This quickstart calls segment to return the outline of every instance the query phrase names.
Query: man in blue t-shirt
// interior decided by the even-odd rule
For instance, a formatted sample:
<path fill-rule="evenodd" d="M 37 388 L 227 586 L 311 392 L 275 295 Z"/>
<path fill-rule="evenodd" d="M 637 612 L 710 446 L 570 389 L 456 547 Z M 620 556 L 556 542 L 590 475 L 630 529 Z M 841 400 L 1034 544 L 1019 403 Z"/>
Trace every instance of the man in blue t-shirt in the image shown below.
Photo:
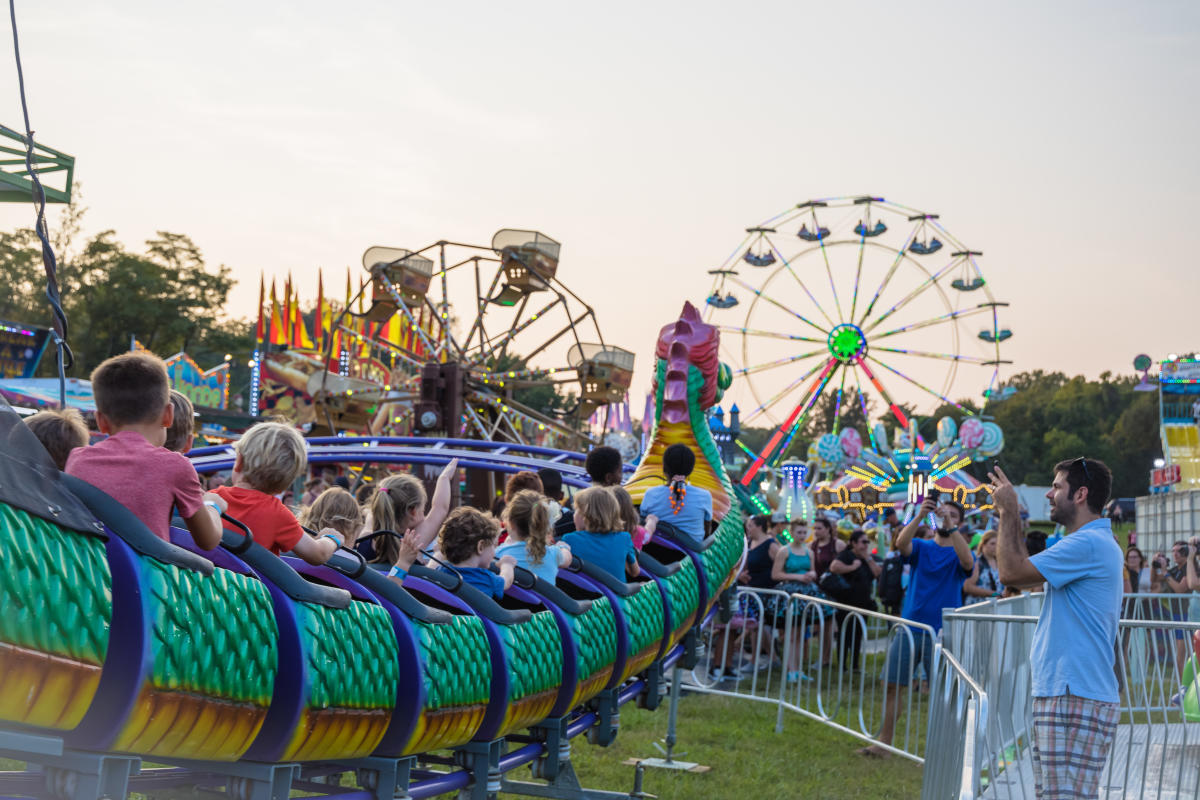
<path fill-rule="evenodd" d="M 1114 669 L 1123 587 L 1123 554 L 1112 533 L 1110 520 L 1100 517 L 1111 491 L 1112 473 L 1103 462 L 1083 457 L 1058 463 L 1048 496 L 1051 521 L 1061 524 L 1066 534 L 1058 544 L 1030 557 L 1021 536 L 1019 508 L 1015 489 L 999 467 L 989 475 L 1000 520 L 997 554 L 999 577 L 1004 586 L 1022 588 L 1046 587 L 1046 595 L 1034 634 L 1031 652 L 1033 737 L 1032 749 L 1035 789 L 1038 797 L 1097 797 L 1099 781 L 1120 714 L 1118 681 Z"/>
<path fill-rule="evenodd" d="M 928 626 L 936 636 L 942 630 L 942 609 L 962 606 L 962 583 L 973 572 L 974 560 L 967 541 L 960 532 L 964 509 L 957 502 L 947 501 L 939 506 L 936 495 L 932 494 L 924 499 L 917 513 L 902 529 L 895 542 L 895 549 L 910 567 L 910 581 L 904 597 L 901 617 Z M 926 629 L 903 626 L 893 636 L 886 659 L 883 678 L 886 682 L 884 711 L 879 738 L 880 742 L 891 745 L 902 692 L 910 683 L 918 665 L 923 664 L 928 675 L 933 676 L 934 639 Z M 936 510 L 938 525 L 933 539 L 918 539 L 916 535 L 924 520 Z M 880 745 L 871 745 L 857 751 L 864 756 L 885 757 L 889 751 Z"/>

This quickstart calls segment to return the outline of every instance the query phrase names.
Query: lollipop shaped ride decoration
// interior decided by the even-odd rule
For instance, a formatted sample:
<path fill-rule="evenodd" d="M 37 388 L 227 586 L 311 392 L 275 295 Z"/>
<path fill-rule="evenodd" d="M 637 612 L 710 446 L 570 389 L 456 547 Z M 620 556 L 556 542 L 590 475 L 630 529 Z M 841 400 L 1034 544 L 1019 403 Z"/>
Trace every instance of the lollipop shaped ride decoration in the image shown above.
<path fill-rule="evenodd" d="M 743 426 L 769 421 L 778 429 L 741 478 L 747 487 L 761 467 L 777 463 L 823 393 L 837 391 L 840 400 L 845 389 L 873 388 L 903 429 L 909 429 L 909 418 L 897 401 L 894 389 L 972 413 L 950 399 L 951 392 L 961 389 L 960 372 L 974 371 L 982 389 L 998 384 L 1002 344 L 1013 332 L 1000 324 L 999 313 L 1007 304 L 996 300 L 979 266 L 980 251 L 972 250 L 943 227 L 937 216 L 869 196 L 811 200 L 747 229 L 746 237 L 713 275 L 706 308 L 707 320 L 721 324 L 727 359 L 738 366 L 732 372 L 755 403 L 741 418 Z M 872 447 L 887 447 L 871 429 Z M 828 463 L 833 445 L 819 455 Z M 914 445 L 925 445 L 918 435 Z"/>

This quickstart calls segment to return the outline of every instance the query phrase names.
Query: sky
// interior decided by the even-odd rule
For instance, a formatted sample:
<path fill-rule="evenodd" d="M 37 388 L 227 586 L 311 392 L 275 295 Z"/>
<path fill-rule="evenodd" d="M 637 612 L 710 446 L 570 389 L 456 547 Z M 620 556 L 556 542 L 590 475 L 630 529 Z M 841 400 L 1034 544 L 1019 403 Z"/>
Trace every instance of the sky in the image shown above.
<path fill-rule="evenodd" d="M 978 261 L 1014 335 L 1002 351 L 1014 370 L 1043 369 L 1095 377 L 1105 370 L 1129 373 L 1134 356 L 1197 350 L 1196 187 L 1200 178 L 1200 6 L 1190 2 L 622 3 L 217 2 L 192 4 L 18 0 L 17 9 L 30 112 L 38 140 L 76 156 L 89 234 L 110 228 L 133 248 L 162 229 L 191 235 L 211 264 L 227 264 L 239 281 L 228 310 L 252 316 L 261 272 L 282 282 L 289 270 L 304 297 L 315 298 L 317 267 L 341 280 L 370 244 L 415 248 L 442 239 L 486 244 L 500 227 L 534 228 L 563 242 L 559 278 L 594 308 L 606 340 L 639 353 L 633 396 L 647 391 L 657 330 L 712 286 L 706 271 L 720 265 L 744 236 L 743 229 L 813 197 L 871 194 L 941 216 L 942 225 L 983 256 Z M 10 58 L 0 59 L 0 122 L 21 127 L 15 71 Z M 27 207 L 0 207 L 0 225 L 29 225 Z M 978 396 L 984 380 L 970 377 L 950 390 L 953 397 Z"/>

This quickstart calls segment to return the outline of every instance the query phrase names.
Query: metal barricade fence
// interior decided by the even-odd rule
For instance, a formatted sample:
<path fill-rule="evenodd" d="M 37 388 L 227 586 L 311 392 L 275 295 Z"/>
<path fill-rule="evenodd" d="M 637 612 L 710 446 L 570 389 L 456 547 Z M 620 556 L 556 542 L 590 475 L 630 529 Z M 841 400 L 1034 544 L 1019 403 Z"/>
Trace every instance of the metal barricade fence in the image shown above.
<path fill-rule="evenodd" d="M 922 800 L 972 800 L 980 794 L 980 758 L 987 750 L 981 745 L 985 740 L 989 717 L 989 699 L 982 686 L 974 680 L 948 650 L 943 649 L 932 688 L 922 789 Z"/>
<path fill-rule="evenodd" d="M 920 764 L 925 754 L 931 687 L 938 680 L 941 645 L 929 626 L 803 594 L 739 587 L 734 597 L 732 617 L 723 621 L 717 614 L 700 629 L 705 654 L 691 674 L 688 690 L 760 701 L 777 705 L 776 732 L 782 731 L 784 712 L 789 710 L 822 722 Z M 889 737 L 879 735 L 888 721 L 894 734 Z"/>
<path fill-rule="evenodd" d="M 1200 623 L 1161 617 L 1151 605 L 1131 604 L 1126 600 L 1119 628 L 1119 641 L 1114 654 L 1114 666 L 1120 686 L 1121 715 L 1100 783 L 1100 797 L 1162 800 L 1200 797 L 1200 712 L 1185 712 L 1183 676 L 1176 643 L 1184 641 L 1189 652 Z M 942 787 L 973 777 L 973 796 L 985 798 L 1027 798 L 1035 795 L 1032 767 L 1032 708 L 1030 656 L 1033 634 L 1044 595 L 1034 594 L 972 605 L 944 614 L 945 661 L 956 660 L 987 696 L 991 709 L 974 737 L 974 766 L 965 766 L 962 759 L 938 756 L 925 761 L 925 782 Z M 1139 595 L 1138 600 L 1180 601 L 1180 596 Z M 944 712 L 937 698 L 930 713 L 936 719 Z M 926 794 L 932 798 L 952 795 Z"/>

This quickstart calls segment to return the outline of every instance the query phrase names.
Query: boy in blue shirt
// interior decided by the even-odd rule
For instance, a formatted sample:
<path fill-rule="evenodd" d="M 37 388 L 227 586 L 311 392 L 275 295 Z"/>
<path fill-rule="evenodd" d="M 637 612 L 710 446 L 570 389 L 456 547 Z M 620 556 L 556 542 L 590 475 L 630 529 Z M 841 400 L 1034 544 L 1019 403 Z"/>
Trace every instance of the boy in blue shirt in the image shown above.
<path fill-rule="evenodd" d="M 896 540 L 895 548 L 910 567 L 910 581 L 904 596 L 901 617 L 929 626 L 936 636 L 942 630 L 942 609 L 962 606 L 962 585 L 973 571 L 974 560 L 967 541 L 959 531 L 964 513 L 962 506 L 952 500 L 939 505 L 935 494 L 924 499 L 918 512 L 901 531 Z M 902 689 L 908 686 L 919 664 L 924 664 L 926 672 L 932 677 L 934 640 L 925 629 L 905 628 L 892 638 L 885 666 L 886 698 L 879 740 L 888 745 L 892 742 Z M 917 539 L 916 534 L 926 517 L 937 510 L 938 526 L 932 539 Z M 862 756 L 885 757 L 889 751 L 877 744 L 858 750 Z"/>
<path fill-rule="evenodd" d="M 672 444 L 663 453 L 663 472 L 668 481 L 668 485 L 652 487 L 645 492 L 640 508 L 642 514 L 656 518 L 671 525 L 698 547 L 707 535 L 713 516 L 712 496 L 709 491 L 686 482 L 695 467 L 695 454 L 684 444 Z"/>
<path fill-rule="evenodd" d="M 442 570 L 460 575 L 463 581 L 496 600 L 501 600 L 506 589 L 513 584 L 515 560 L 512 556 L 505 556 L 499 559 L 500 574 L 493 573 L 488 569 L 495 557 L 496 546 L 501 527 L 494 518 L 474 508 L 461 506 L 450 513 L 443 523 L 439 532 L 439 549 L 445 558 L 454 568 L 441 567 Z"/>

